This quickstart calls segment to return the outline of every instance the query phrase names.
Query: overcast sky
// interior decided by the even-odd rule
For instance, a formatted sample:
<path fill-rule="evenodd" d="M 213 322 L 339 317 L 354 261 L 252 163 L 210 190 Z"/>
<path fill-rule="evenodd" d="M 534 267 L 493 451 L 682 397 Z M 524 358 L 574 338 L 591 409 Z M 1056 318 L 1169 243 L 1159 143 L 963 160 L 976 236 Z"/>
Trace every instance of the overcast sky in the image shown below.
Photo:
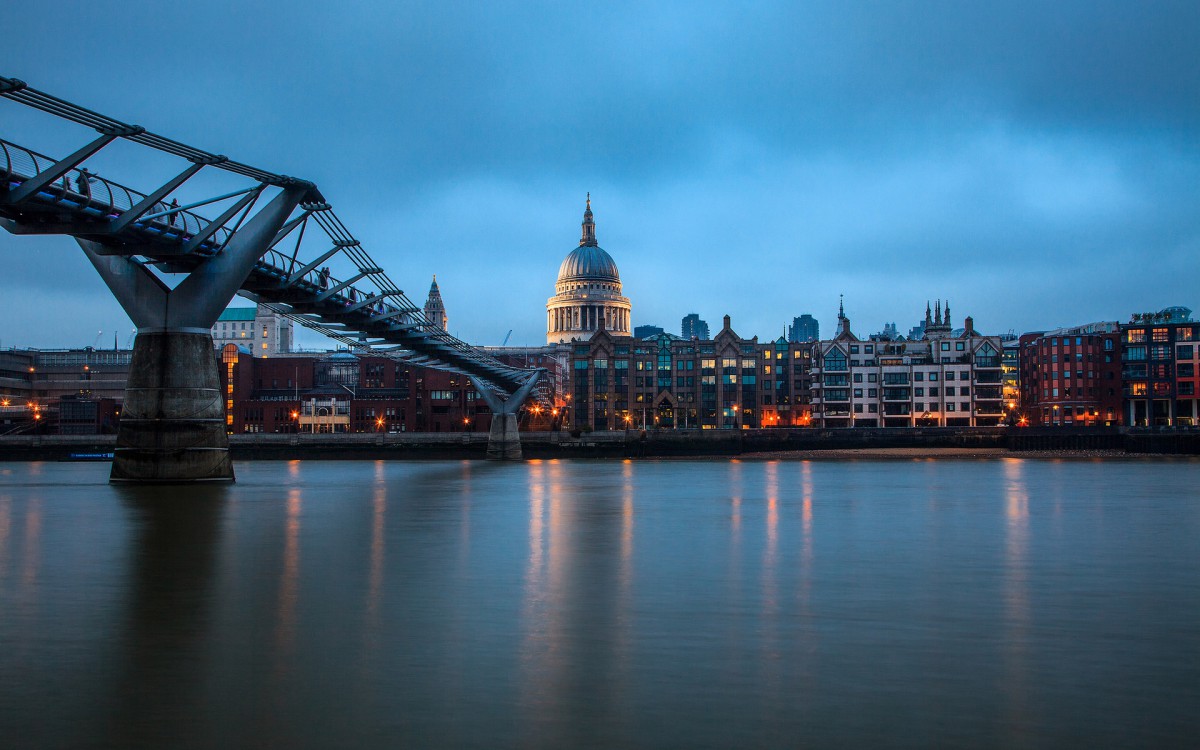
<path fill-rule="evenodd" d="M 716 331 L 725 313 L 741 335 L 776 338 L 795 315 L 813 313 L 829 336 L 842 293 L 854 331 L 863 337 L 894 320 L 904 332 L 923 316 L 926 300 L 949 299 L 958 325 L 968 313 L 985 333 L 1016 332 L 1106 320 L 1173 305 L 1200 306 L 1200 2 L 1127 2 L 697 3 L 429 2 L 154 3 L 86 1 L 6 7 L 0 73 L 122 120 L 265 169 L 312 179 L 368 250 L 419 305 L 436 272 L 454 333 L 473 343 L 543 344 L 546 306 L 561 260 L 578 242 L 584 194 L 591 191 L 599 243 L 617 261 L 636 325 L 652 323 L 678 333 L 682 316 L 697 311 Z M 127 338 L 131 324 L 71 239 L 0 236 L 0 292 L 5 300 L 0 346 L 79 346 Z M 15 103 L 0 100 L 0 137 L 59 156 L 91 139 L 78 127 L 71 139 Z M 149 166 L 113 156 L 104 175 L 148 191 Z"/>

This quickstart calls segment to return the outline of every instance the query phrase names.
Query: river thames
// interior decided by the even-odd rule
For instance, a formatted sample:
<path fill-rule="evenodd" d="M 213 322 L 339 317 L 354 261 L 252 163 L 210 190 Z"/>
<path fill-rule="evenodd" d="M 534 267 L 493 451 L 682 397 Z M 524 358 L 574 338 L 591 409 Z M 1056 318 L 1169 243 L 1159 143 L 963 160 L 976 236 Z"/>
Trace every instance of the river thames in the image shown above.
<path fill-rule="evenodd" d="M 145 488 L 109 486 L 105 463 L 0 463 L 0 736 L 5 747 L 319 748 L 406 747 L 1193 747 L 1200 734 L 1200 461 L 976 460 L 861 461 L 258 462 L 238 464 L 236 486 Z"/>

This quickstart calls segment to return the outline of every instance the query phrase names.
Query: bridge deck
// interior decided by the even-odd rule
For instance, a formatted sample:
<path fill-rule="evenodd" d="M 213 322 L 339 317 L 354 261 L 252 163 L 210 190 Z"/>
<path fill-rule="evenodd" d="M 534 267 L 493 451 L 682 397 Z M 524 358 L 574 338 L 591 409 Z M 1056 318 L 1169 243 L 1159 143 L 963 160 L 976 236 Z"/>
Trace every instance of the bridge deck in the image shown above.
<path fill-rule="evenodd" d="M 370 258 L 313 187 L 312 196 L 318 200 L 301 204 L 302 214 L 288 223 L 267 252 L 258 261 L 243 285 L 243 292 L 306 325 L 352 346 L 372 345 L 410 354 L 404 357 L 419 364 L 476 376 L 505 392 L 512 393 L 529 377 L 531 371 L 505 365 L 427 322 L 423 314 Z M 233 211 L 213 221 L 191 210 L 160 201 L 114 233 L 114 222 L 147 199 L 146 194 L 75 167 L 17 203 L 3 198 L 56 164 L 57 160 L 0 139 L 0 216 L 8 230 L 18 234 L 68 234 L 102 243 L 115 254 L 136 255 L 162 271 L 186 273 L 221 250 L 234 233 L 227 227 L 234 215 Z M 299 257 L 300 239 L 289 254 L 277 248 L 290 233 L 303 237 L 305 228 L 315 223 L 333 248 L 309 262 Z M 335 255 L 349 261 L 350 279 L 336 279 L 327 269 Z M 242 191 L 246 212 L 270 185 L 264 182 Z M 234 193 L 214 200 L 238 196 Z"/>

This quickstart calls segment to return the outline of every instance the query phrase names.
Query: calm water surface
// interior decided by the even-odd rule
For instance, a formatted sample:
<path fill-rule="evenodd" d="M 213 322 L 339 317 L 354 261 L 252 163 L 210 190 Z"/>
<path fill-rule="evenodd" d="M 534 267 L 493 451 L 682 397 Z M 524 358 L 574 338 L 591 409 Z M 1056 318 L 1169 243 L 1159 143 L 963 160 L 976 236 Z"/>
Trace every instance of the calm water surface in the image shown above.
<path fill-rule="evenodd" d="M 0 745 L 13 748 L 74 747 L 384 747 L 1195 747 L 1200 739 L 1200 462 L 972 461 L 720 462 L 309 462 L 240 464 L 236 486 L 141 489 L 108 486 L 108 464 L 0 464 Z"/>

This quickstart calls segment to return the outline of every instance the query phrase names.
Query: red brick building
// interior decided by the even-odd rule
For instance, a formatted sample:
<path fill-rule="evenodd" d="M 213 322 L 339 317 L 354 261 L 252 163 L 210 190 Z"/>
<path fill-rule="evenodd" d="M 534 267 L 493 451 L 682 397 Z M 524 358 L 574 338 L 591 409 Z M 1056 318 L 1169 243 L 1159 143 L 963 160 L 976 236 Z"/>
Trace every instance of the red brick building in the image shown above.
<path fill-rule="evenodd" d="M 1046 332 L 1024 334 L 1019 338 L 1021 411 L 1022 424 L 1068 426 L 1123 425 L 1120 349 L 1120 325 L 1114 322 L 1102 322 Z"/>
<path fill-rule="evenodd" d="M 349 352 L 258 358 L 231 344 L 222 351 L 221 378 L 226 404 L 227 430 L 232 433 L 368 432 L 485 432 L 490 429 L 491 413 L 466 376 L 412 365 L 389 357 L 373 354 L 357 355 Z M 551 409 L 532 404 L 522 416 L 523 429 L 551 429 Z M 533 366 L 546 366 L 540 361 Z"/>

